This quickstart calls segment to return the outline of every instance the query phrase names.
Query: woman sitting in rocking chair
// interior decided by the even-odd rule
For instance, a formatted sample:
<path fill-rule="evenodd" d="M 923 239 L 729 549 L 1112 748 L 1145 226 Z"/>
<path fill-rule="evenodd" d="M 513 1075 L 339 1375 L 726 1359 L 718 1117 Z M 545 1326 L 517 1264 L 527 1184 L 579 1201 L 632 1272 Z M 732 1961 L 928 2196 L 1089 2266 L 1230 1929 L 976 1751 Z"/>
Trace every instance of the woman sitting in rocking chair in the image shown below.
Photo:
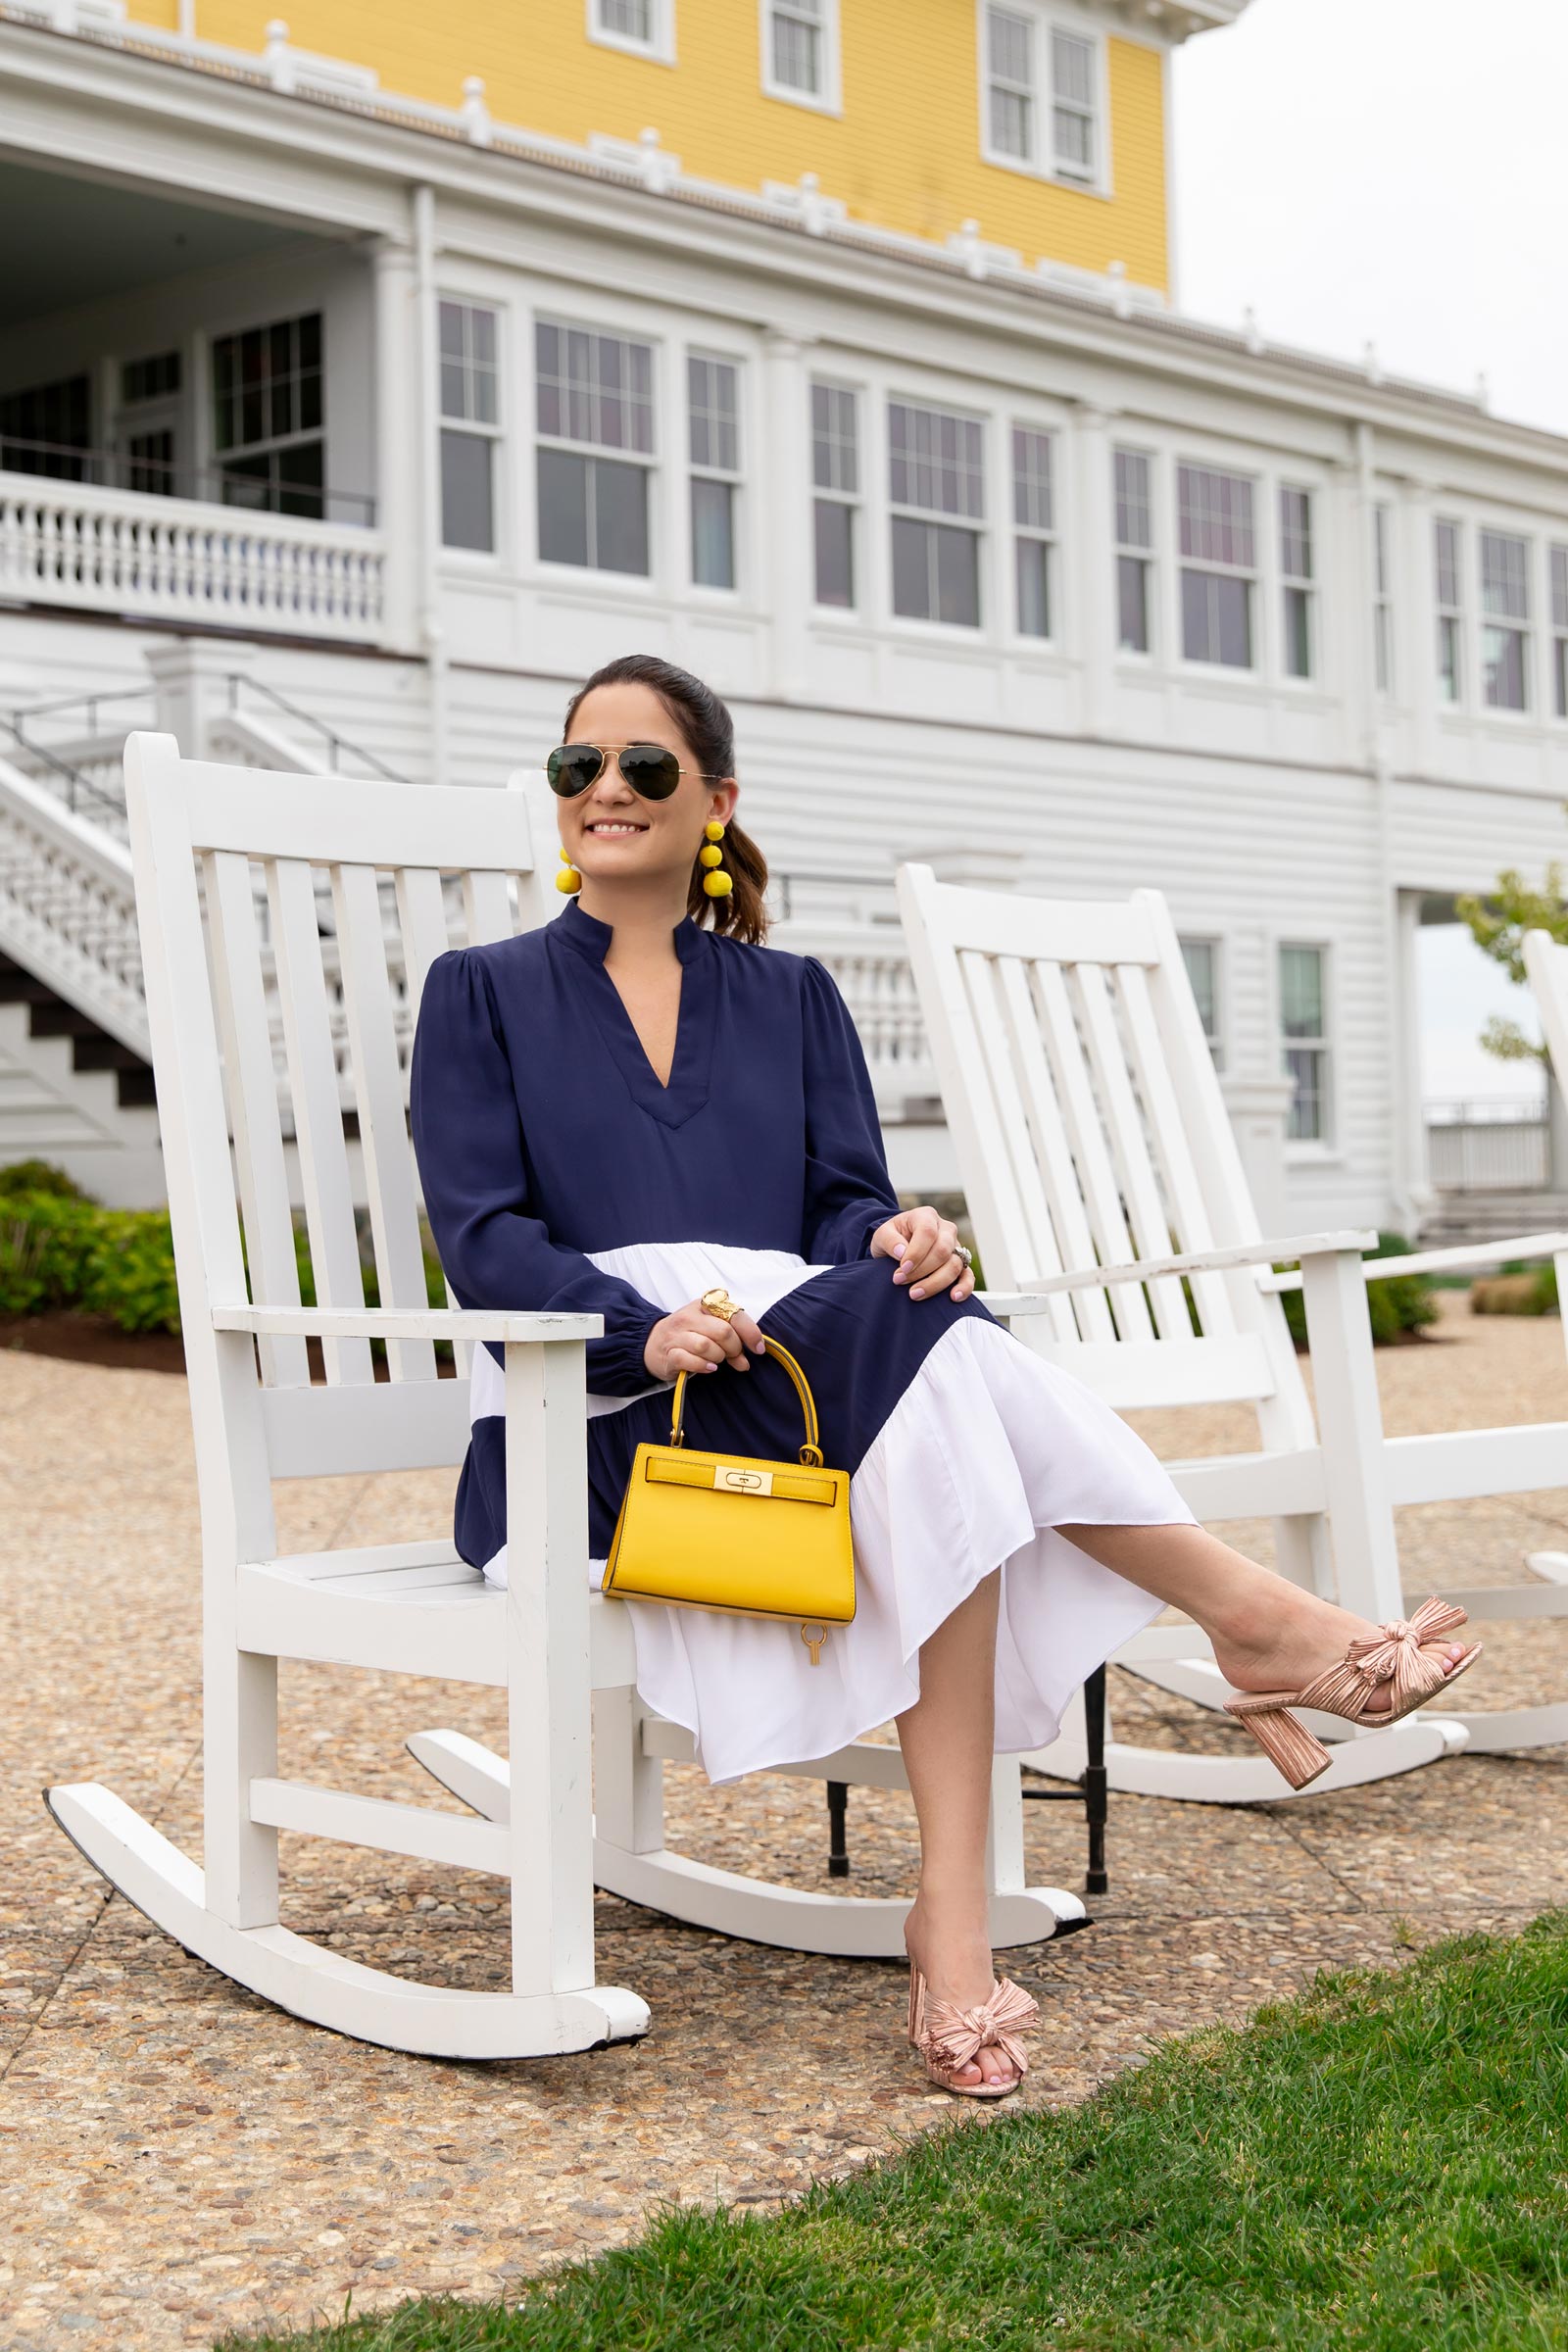
<path fill-rule="evenodd" d="M 632 1600 L 638 1689 L 652 1708 L 694 1733 L 697 1758 L 715 1782 L 835 1749 L 896 1719 L 918 1819 L 922 1871 L 906 1931 L 910 1962 L 909 2033 L 934 2082 L 956 2093 L 1000 2098 L 1022 2081 L 1031 1997 L 993 1976 L 983 1872 L 993 1755 L 1044 1746 L 1084 1677 L 1168 1602 L 1199 1622 L 1238 1695 L 1227 1703 L 1297 1788 L 1327 1766 L 1327 1754 L 1287 1709 L 1307 1704 L 1366 1726 L 1396 1722 L 1480 1654 L 1447 1639 L 1464 1612 L 1430 1600 L 1409 1624 L 1379 1629 L 1255 1565 L 1198 1526 L 1151 1450 L 1096 1395 L 1014 1340 L 981 1305 L 954 1225 L 926 1206 L 901 1210 L 889 1180 L 866 1068 L 846 1004 L 820 962 L 763 949 L 765 863 L 733 819 L 738 797 L 730 714 L 709 688 L 663 661 L 630 656 L 606 665 L 573 697 L 548 775 L 558 797 L 566 907 L 543 929 L 438 958 L 424 988 L 412 1075 L 415 1134 L 429 1218 L 452 1288 L 463 1306 L 598 1312 L 605 1335 L 587 1346 L 592 1554 L 602 1575 L 636 1446 L 667 1435 L 670 1382 L 701 1375 L 688 1419 L 704 1446 L 756 1457 L 794 1455 L 801 1408 L 783 1369 L 762 1357 L 762 1327 L 798 1359 L 816 1397 L 825 1463 L 850 1473 L 858 1611 L 810 1650 L 793 1624 Z M 457 1548 L 496 1583 L 507 1576 L 500 1364 L 481 1350 L 472 1377 L 473 1433 L 457 1501 Z"/>

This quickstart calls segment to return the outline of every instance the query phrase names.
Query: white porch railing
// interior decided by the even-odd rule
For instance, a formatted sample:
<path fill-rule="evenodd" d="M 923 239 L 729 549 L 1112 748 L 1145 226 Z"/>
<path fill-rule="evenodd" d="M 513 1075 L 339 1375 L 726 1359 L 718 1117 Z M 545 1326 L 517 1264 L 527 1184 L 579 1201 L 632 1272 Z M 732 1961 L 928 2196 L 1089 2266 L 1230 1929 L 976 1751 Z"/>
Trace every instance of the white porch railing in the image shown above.
<path fill-rule="evenodd" d="M 119 842 L 66 808 L 53 794 L 0 760 L 0 948 L 111 1035 L 151 1058 L 129 854 Z"/>
<path fill-rule="evenodd" d="M 1550 1124 L 1546 1104 L 1534 1098 L 1498 1098 L 1490 1100 L 1428 1104 L 1426 1129 L 1430 1182 L 1441 1192 L 1519 1191 L 1549 1188 L 1553 1177 Z"/>
<path fill-rule="evenodd" d="M 376 531 L 36 476 L 0 471 L 0 597 L 153 618 L 221 624 L 256 632 L 283 631 L 363 643 L 378 641 L 382 629 L 384 544 Z"/>

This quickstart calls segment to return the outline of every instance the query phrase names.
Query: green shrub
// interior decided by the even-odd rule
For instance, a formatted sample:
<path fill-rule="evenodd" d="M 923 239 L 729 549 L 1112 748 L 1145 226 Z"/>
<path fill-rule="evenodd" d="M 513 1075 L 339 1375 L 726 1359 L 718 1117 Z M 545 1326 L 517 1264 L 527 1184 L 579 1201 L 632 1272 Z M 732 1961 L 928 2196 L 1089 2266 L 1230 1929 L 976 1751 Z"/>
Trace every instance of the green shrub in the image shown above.
<path fill-rule="evenodd" d="M 1532 1267 L 1513 1260 L 1491 1279 L 1475 1281 L 1470 1290 L 1471 1310 L 1476 1313 L 1541 1316 L 1560 1313 L 1555 1264 L 1551 1261 Z"/>
<path fill-rule="evenodd" d="M 30 1315 L 78 1303 L 100 1211 L 86 1200 L 48 1193 L 0 1196 L 0 1315 Z"/>
<path fill-rule="evenodd" d="M 177 1334 L 181 1327 L 170 1219 L 166 1211 L 99 1211 L 78 1302 L 83 1311 L 104 1315 L 121 1329 L 132 1333 L 165 1332 Z"/>
<path fill-rule="evenodd" d="M 1397 1276 L 1370 1284 L 1366 1293 L 1374 1346 L 1391 1346 L 1436 1322 L 1442 1310 L 1432 1284 L 1422 1276 Z M 1303 1348 L 1307 1343 L 1303 1295 L 1298 1291 L 1282 1295 L 1287 1322 L 1297 1346 Z M 1379 1231 L 1376 1249 L 1366 1254 L 1372 1258 L 1407 1255 L 1414 1246 L 1400 1234 Z"/>
<path fill-rule="evenodd" d="M 86 1201 L 91 1198 L 62 1169 L 40 1159 L 34 1158 L 0 1166 L 0 1200 L 19 1195 L 32 1197 L 42 1195 Z"/>

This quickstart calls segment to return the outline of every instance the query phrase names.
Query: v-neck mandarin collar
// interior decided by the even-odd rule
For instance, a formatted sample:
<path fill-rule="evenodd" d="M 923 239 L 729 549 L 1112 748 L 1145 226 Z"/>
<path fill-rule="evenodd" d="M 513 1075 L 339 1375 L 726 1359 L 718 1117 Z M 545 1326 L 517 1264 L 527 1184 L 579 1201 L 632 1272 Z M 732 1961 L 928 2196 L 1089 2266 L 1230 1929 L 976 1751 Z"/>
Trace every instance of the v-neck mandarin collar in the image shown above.
<path fill-rule="evenodd" d="M 556 919 L 554 927 L 562 941 L 601 966 L 605 963 L 613 936 L 613 927 L 589 914 L 573 896 Z M 677 958 L 684 965 L 690 963 L 702 951 L 705 935 L 688 914 L 673 929 L 672 942 Z"/>

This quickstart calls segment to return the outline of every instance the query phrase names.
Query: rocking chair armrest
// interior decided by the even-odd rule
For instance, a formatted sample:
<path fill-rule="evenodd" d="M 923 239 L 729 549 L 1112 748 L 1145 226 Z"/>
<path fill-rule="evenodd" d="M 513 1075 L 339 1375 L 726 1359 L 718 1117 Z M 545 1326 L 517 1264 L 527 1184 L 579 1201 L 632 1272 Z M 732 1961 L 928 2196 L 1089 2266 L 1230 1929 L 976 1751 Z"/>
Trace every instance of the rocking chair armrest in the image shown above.
<path fill-rule="evenodd" d="M 1568 1250 L 1568 1231 L 1537 1233 L 1503 1240 L 1494 1240 L 1365 1260 L 1362 1273 L 1368 1283 L 1434 1272 L 1497 1265 L 1512 1259 L 1547 1258 Z M 1300 1287 L 1299 1273 L 1287 1273 L 1263 1279 L 1260 1287 L 1276 1292 L 1293 1291 Z"/>
<path fill-rule="evenodd" d="M 246 1305 L 214 1305 L 211 1317 L 215 1330 L 286 1337 L 356 1338 L 487 1343 L 580 1343 L 603 1336 L 603 1318 L 598 1314 L 452 1309 L 344 1308 Z"/>
<path fill-rule="evenodd" d="M 1270 1239 L 1115 1264 L 1079 1268 L 1036 1279 L 1020 1294 L 984 1293 L 984 1301 L 994 1314 L 1004 1316 L 1040 1311 L 1051 1296 L 1128 1283 L 1140 1283 L 1162 1277 L 1261 1265 L 1266 1269 L 1276 1260 L 1362 1250 L 1375 1244 L 1376 1234 L 1367 1230 L 1346 1229 L 1276 1240 Z M 1260 1277 L 1260 1287 L 1295 1286 L 1300 1277 L 1268 1278 Z"/>

